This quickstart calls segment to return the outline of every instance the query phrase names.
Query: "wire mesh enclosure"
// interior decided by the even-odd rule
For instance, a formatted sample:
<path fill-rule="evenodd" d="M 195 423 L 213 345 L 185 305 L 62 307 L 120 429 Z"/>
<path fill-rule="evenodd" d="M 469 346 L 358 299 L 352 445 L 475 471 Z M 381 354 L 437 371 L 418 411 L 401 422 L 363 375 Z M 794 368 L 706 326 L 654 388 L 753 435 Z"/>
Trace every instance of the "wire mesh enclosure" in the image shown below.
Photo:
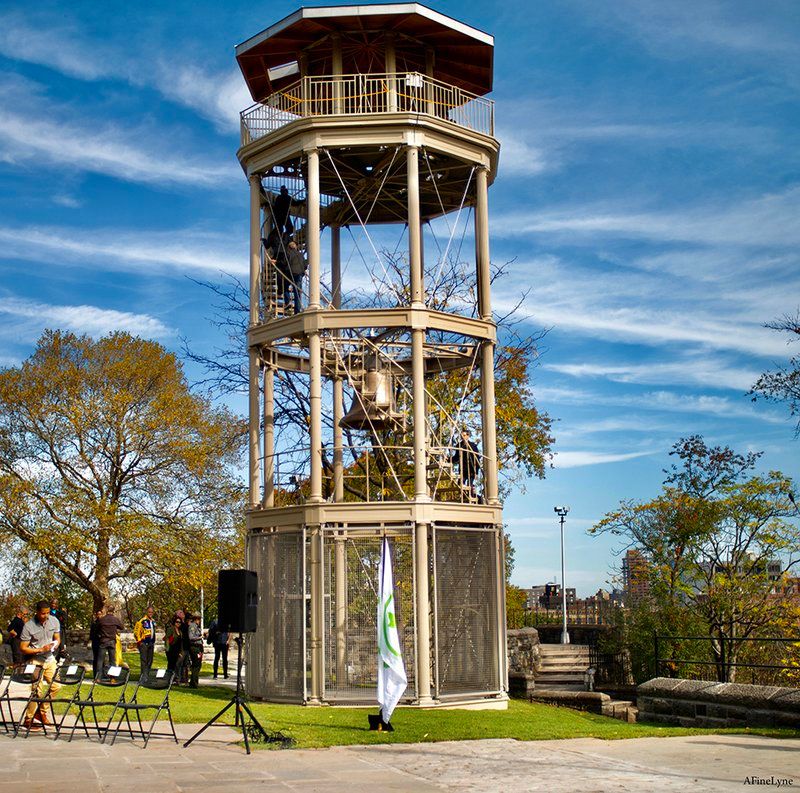
<path fill-rule="evenodd" d="M 325 571 L 325 699 L 333 703 L 374 701 L 377 682 L 377 632 L 378 572 L 382 538 L 374 530 L 366 533 L 357 531 L 326 534 L 324 557 Z M 405 698 L 413 699 L 415 674 L 413 550 L 413 529 L 392 530 L 389 540 L 393 565 L 395 593 L 395 609 L 402 654 L 409 683 Z"/>
<path fill-rule="evenodd" d="M 403 702 L 410 703 L 417 699 L 417 626 L 416 621 L 415 532 L 411 524 L 387 529 L 323 526 L 322 559 L 322 640 L 324 663 L 322 699 L 334 705 L 375 703 L 377 682 L 377 633 L 378 569 L 383 535 L 389 536 L 393 567 L 395 608 L 408 685 Z M 428 532 L 429 613 L 431 676 L 436 699 L 490 696 L 502 690 L 501 627 L 498 623 L 499 531 L 493 528 L 432 527 Z M 310 547 L 306 531 L 250 535 L 248 546 L 248 565 L 259 573 L 258 631 L 249 640 L 247 682 L 250 695 L 275 701 L 307 701 L 312 676 L 311 643 Z"/>
<path fill-rule="evenodd" d="M 433 559 L 435 595 L 432 601 L 435 605 L 435 685 L 437 696 L 496 691 L 501 688 L 500 680 L 497 619 L 498 607 L 497 533 L 493 531 L 435 527 L 433 531 Z"/>
<path fill-rule="evenodd" d="M 249 693 L 256 697 L 273 700 L 301 701 L 305 700 L 306 666 L 306 617 L 305 532 L 300 530 L 295 532 L 251 535 L 248 540 L 248 567 L 259 575 L 258 631 L 247 638 L 247 684 Z"/>

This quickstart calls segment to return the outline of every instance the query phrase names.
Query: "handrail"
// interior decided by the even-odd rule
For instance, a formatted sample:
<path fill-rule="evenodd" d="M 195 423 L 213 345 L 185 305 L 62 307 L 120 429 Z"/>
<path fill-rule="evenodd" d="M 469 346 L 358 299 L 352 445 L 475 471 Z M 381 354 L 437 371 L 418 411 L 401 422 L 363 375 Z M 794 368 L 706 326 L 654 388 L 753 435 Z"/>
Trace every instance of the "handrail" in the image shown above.
<path fill-rule="evenodd" d="M 301 79 L 242 111 L 240 115 L 241 123 L 242 146 L 265 136 L 298 119 L 310 117 L 394 113 L 416 113 L 436 117 L 473 131 L 488 135 L 494 135 L 494 101 L 416 72 L 401 73 L 375 73 L 329 76 L 308 76 Z"/>
<path fill-rule="evenodd" d="M 376 447 L 369 445 L 342 445 L 342 451 L 351 453 L 343 468 L 343 479 L 352 487 L 347 501 L 359 500 L 355 493 L 360 491 L 363 502 L 413 500 L 413 446 L 388 445 Z M 466 452 L 459 446 L 433 446 L 428 448 L 429 465 L 427 478 L 433 501 L 464 503 L 479 503 L 478 487 L 482 486 L 485 456 L 480 452 Z M 271 461 L 263 470 L 272 470 L 273 487 L 280 497 L 281 506 L 302 502 L 310 480 L 310 447 L 296 447 L 260 457 L 262 464 Z M 477 463 L 470 489 L 461 471 L 461 455 L 467 460 L 467 454 L 473 456 Z M 323 482 L 329 492 L 333 490 L 333 475 L 330 469 L 323 473 Z M 380 454 L 391 459 L 388 466 L 380 462 Z M 334 452 L 337 448 L 326 444 L 326 451 Z"/>

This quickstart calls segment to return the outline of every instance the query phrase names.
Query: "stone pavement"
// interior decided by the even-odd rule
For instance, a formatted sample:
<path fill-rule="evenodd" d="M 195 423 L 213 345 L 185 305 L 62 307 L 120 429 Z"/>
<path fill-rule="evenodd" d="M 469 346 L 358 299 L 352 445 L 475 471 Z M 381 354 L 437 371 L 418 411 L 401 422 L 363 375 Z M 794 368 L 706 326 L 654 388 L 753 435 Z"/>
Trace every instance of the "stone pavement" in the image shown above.
<path fill-rule="evenodd" d="M 725 791 L 751 789 L 743 784 L 748 776 L 794 779 L 794 787 L 800 786 L 800 740 L 777 740 L 745 735 L 656 738 L 610 741 L 582 739 L 520 743 L 510 739 L 306 750 L 256 751 L 248 757 L 234 742 L 241 737 L 228 727 L 212 727 L 187 750 L 164 738 L 154 739 L 146 750 L 123 737 L 112 747 L 78 737 L 71 743 L 38 735 L 14 740 L 0 734 L 3 774 L 0 778 L 0 792 L 93 793 L 97 791 L 134 791 L 138 793 L 280 791 L 307 791 L 359 793 L 390 791 L 424 792 L 447 790 L 515 793 L 525 791 L 592 793 L 596 791 Z M 179 736 L 185 741 L 200 725 L 178 725 Z"/>

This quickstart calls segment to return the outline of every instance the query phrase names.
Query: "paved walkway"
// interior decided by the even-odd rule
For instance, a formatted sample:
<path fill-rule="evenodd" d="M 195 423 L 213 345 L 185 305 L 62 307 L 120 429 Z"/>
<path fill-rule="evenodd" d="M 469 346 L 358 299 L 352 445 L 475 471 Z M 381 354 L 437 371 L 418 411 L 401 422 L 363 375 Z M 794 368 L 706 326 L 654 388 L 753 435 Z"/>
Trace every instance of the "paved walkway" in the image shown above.
<path fill-rule="evenodd" d="M 93 793 L 97 791 L 134 791 L 138 793 L 201 793 L 299 790 L 342 793 L 425 792 L 446 790 L 515 793 L 525 791 L 592 793 L 599 791 L 691 791 L 695 793 L 752 789 L 743 782 L 750 776 L 794 779 L 794 787 L 800 786 L 800 740 L 775 740 L 752 736 L 704 736 L 607 741 L 589 739 L 531 742 L 518 742 L 511 739 L 307 750 L 255 751 L 249 758 L 235 742 L 240 736 L 228 727 L 213 727 L 187 749 L 162 738 L 153 741 L 146 750 L 121 737 L 114 747 L 77 737 L 71 744 L 38 735 L 16 740 L 0 736 L 3 774 L 0 778 L 0 792 Z M 178 732 L 183 741 L 194 733 L 198 726 L 179 725 Z"/>

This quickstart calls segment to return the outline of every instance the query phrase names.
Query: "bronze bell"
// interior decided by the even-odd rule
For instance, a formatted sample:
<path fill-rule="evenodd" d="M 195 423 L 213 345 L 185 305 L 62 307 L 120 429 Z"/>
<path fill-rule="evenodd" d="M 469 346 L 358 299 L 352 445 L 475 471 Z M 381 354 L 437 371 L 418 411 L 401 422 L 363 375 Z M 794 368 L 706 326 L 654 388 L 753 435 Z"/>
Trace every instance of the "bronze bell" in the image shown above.
<path fill-rule="evenodd" d="M 340 427 L 359 430 L 386 429 L 394 425 L 401 416 L 395 409 L 394 402 L 393 378 L 387 370 L 375 366 L 364 371 L 362 383 L 353 383 L 355 393 L 350 409 L 340 422 Z"/>

